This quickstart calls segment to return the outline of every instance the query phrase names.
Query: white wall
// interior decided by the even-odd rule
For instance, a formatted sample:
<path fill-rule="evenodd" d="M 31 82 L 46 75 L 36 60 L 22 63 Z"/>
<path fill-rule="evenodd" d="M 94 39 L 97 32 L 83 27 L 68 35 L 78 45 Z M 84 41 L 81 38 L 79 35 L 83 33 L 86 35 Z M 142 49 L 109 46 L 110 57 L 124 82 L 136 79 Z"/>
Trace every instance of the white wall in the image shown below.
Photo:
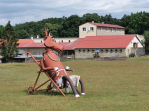
<path fill-rule="evenodd" d="M 63 41 L 64 42 L 69 42 L 69 39 L 71 43 L 72 42 L 78 39 L 77 37 L 75 38 L 54 38 L 56 41 L 58 43 Z M 43 38 L 37 38 L 39 39 L 35 38 L 32 40 L 36 43 L 41 43 L 41 40 L 43 44 L 44 42 Z"/>
<path fill-rule="evenodd" d="M 85 23 L 85 24 L 79 26 L 79 38 L 85 38 L 87 36 L 97 36 L 97 26 L 89 23 Z M 94 27 L 94 31 L 89 31 L 90 26 L 91 27 Z M 86 31 L 82 31 L 83 26 L 84 27 L 86 27 Z"/>
<path fill-rule="evenodd" d="M 142 45 L 136 37 L 134 37 L 132 41 L 131 41 L 127 47 L 128 48 L 132 48 L 133 47 L 133 43 L 138 43 L 138 47 L 140 48 L 144 48 L 143 47 Z"/>
<path fill-rule="evenodd" d="M 135 53 L 141 56 L 145 55 L 145 49 L 138 39 L 136 38 L 138 37 L 134 37 L 127 47 L 126 48 L 125 52 L 127 57 L 128 57 L 130 53 Z M 133 47 L 133 43 L 138 43 L 138 47 L 136 48 Z"/>

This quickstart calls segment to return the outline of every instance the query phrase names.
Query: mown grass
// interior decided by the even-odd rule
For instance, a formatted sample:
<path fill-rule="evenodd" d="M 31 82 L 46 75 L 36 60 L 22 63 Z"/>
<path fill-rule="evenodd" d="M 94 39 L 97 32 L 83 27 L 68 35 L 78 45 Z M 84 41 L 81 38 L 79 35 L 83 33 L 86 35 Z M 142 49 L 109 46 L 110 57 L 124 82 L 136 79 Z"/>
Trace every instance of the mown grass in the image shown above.
<path fill-rule="evenodd" d="M 23 111 L 21 110 L 30 111 L 46 111 L 53 110 L 60 111 L 58 110 L 65 111 L 71 111 L 69 110 L 77 111 L 81 111 L 85 110 L 90 111 L 100 111 L 98 110 L 107 111 L 145 111 L 149 110 L 149 67 L 148 69 L 149 63 L 149 56 L 145 57 L 129 58 L 124 61 L 105 61 L 83 60 L 75 60 L 62 62 L 64 66 L 69 66 L 75 70 L 75 72 L 69 72 L 70 75 L 80 75 L 84 81 L 86 90 L 86 95 L 79 98 L 75 98 L 71 90 L 70 94 L 66 94 L 66 98 L 63 97 L 59 91 L 53 92 L 54 91 L 48 92 L 42 91 L 38 92 L 34 95 L 28 95 L 27 90 L 29 86 L 33 86 L 37 75 L 36 71 L 40 70 L 35 63 L 21 64 L 17 63 L 13 64 L 1 64 L 0 67 L 0 111 Z M 44 73 L 42 73 L 40 79 L 39 77 L 38 85 L 48 79 Z M 44 87 L 47 87 L 47 83 Z"/>
<path fill-rule="evenodd" d="M 63 62 L 74 61 L 94 61 L 94 59 L 60 59 L 62 63 Z"/>

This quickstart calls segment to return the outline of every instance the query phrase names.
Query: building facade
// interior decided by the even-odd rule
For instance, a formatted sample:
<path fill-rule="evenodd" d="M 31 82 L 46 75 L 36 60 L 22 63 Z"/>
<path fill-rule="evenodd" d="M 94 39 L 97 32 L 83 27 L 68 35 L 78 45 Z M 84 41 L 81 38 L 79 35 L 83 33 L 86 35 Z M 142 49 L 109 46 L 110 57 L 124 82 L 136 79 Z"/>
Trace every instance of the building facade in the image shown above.
<path fill-rule="evenodd" d="M 80 37 L 71 37 L 69 38 L 54 38 L 57 43 L 66 42 L 73 42 L 79 38 Z M 44 38 L 32 38 L 32 40 L 36 43 L 44 43 Z"/>
<path fill-rule="evenodd" d="M 88 22 L 79 26 L 79 38 L 85 38 L 87 36 L 96 36 L 111 35 L 125 35 L 125 27 L 120 26 L 116 25 L 108 24 L 100 23 Z"/>
<path fill-rule="evenodd" d="M 124 35 L 118 36 L 118 35 L 116 36 L 89 36 L 84 39 L 83 40 L 76 48 L 75 51 L 75 58 L 93 58 L 93 54 L 94 55 L 96 50 L 99 50 L 99 57 L 115 57 L 113 56 L 122 57 L 130 57 L 128 56 L 132 53 L 134 53 L 138 56 L 143 56 L 145 55 L 145 51 L 144 47 L 141 42 L 136 35 Z"/>

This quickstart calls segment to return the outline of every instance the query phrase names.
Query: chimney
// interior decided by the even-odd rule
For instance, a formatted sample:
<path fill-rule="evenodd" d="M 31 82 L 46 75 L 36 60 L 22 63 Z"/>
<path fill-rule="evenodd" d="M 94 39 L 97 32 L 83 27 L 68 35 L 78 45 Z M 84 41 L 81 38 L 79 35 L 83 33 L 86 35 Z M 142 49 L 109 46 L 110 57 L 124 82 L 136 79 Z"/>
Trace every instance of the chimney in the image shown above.
<path fill-rule="evenodd" d="M 38 38 L 39 38 L 38 34 L 37 37 Z"/>
<path fill-rule="evenodd" d="M 91 22 L 94 23 L 94 21 Z"/>
<path fill-rule="evenodd" d="M 101 23 L 104 24 L 104 22 Z"/>
<path fill-rule="evenodd" d="M 33 35 L 31 35 L 31 39 L 33 40 Z"/>

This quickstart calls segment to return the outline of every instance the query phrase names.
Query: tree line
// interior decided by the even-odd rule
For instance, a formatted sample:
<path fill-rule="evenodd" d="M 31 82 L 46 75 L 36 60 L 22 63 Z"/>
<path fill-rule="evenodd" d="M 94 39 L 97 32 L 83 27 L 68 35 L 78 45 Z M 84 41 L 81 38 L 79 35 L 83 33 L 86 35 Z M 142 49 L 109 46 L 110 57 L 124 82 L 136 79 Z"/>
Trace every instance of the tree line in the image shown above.
<path fill-rule="evenodd" d="M 87 22 L 95 21 L 93 22 L 98 23 L 104 22 L 106 24 L 114 24 L 122 26 L 126 28 L 125 31 L 126 34 L 141 34 L 141 36 L 144 32 L 145 31 L 149 30 L 149 13 L 148 13 L 144 11 L 144 12 L 131 13 L 131 15 L 127 15 L 125 14 L 121 19 L 113 18 L 111 14 L 108 14 L 104 16 L 100 16 L 96 13 L 89 13 L 85 14 L 81 17 L 80 17 L 77 15 L 72 15 L 68 17 L 54 18 L 43 19 L 43 20 L 36 22 L 28 22 L 20 24 L 16 24 L 14 27 L 15 32 L 19 39 L 21 39 L 30 38 L 31 36 L 36 37 L 37 37 L 37 35 L 41 38 L 42 38 L 46 35 L 45 34 L 44 32 L 45 28 L 49 30 L 50 34 L 54 37 L 79 37 L 79 28 L 78 26 Z M 1 39 L 1 35 L 5 27 L 1 25 L 0 26 L 0 37 Z"/>

